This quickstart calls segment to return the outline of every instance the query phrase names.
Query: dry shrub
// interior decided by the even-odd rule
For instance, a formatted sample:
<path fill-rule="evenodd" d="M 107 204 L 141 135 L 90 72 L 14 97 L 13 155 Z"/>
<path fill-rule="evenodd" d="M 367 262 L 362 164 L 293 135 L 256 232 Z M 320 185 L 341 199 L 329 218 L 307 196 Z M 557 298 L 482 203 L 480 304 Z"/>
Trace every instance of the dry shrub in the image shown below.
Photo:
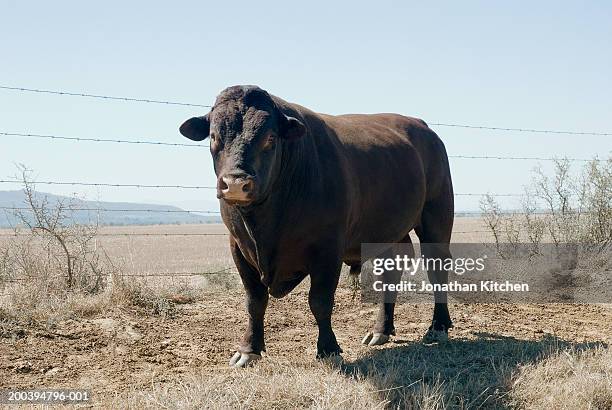
<path fill-rule="evenodd" d="M 75 289 L 94 294 L 103 288 L 106 275 L 104 262 L 96 238 L 99 226 L 97 215 L 89 215 L 86 223 L 80 223 L 77 217 L 79 210 L 79 198 L 59 199 L 51 203 L 46 195 L 42 195 L 36 192 L 32 179 L 32 172 L 24 166 L 20 166 L 20 179 L 23 185 L 25 207 L 15 207 L 14 214 L 20 226 L 15 228 L 15 235 L 25 234 L 30 235 L 21 248 L 23 257 L 27 259 L 20 264 L 13 264 L 13 268 L 17 270 L 16 275 L 28 276 L 33 265 L 43 264 L 42 268 L 47 275 L 64 276 L 66 289 Z"/>
<path fill-rule="evenodd" d="M 14 228 L 14 235 L 0 244 L 0 309 L 15 318 L 26 321 L 53 321 L 75 316 L 92 316 L 112 306 L 123 304 L 139 306 L 153 314 L 165 316 L 174 316 L 176 303 L 188 303 L 194 299 L 186 286 L 148 285 L 144 279 L 139 281 L 123 275 L 124 268 L 111 260 L 98 242 L 98 219 L 90 218 L 88 223 L 83 223 L 79 215 L 78 198 L 71 198 L 50 202 L 46 196 L 36 192 L 31 179 L 31 171 L 21 165 L 20 174 L 25 199 L 23 207 L 16 207 L 15 215 L 21 224 Z"/>
<path fill-rule="evenodd" d="M 13 230 L 14 235 L 0 245 L 0 307 L 17 318 L 25 320 L 54 320 L 75 315 L 84 315 L 91 314 L 105 305 L 108 299 L 106 279 L 114 267 L 98 245 L 96 238 L 98 227 L 97 221 L 85 224 L 76 222 L 76 199 L 59 200 L 51 203 L 46 196 L 36 192 L 31 181 L 31 171 L 21 165 L 20 170 L 20 179 L 23 184 L 24 204 L 15 208 L 14 215 L 20 223 Z"/>
<path fill-rule="evenodd" d="M 510 394 L 511 404 L 519 408 L 540 409 L 612 409 L 612 348 L 599 346 L 593 349 L 584 351 L 568 350 L 562 351 L 537 363 L 522 366 L 519 371 Z"/>
<path fill-rule="evenodd" d="M 0 308 L 13 318 L 25 321 L 56 321 L 76 317 L 91 317 L 118 306 L 129 306 L 141 308 L 145 313 L 173 318 L 177 312 L 176 305 L 194 302 L 200 295 L 184 281 L 155 281 L 153 277 L 134 278 L 130 275 L 125 275 L 119 270 L 109 271 L 109 278 L 103 288 L 94 293 L 76 289 L 68 289 L 62 276 L 60 280 L 55 276 L 32 276 L 5 284 L 0 299 Z"/>
<path fill-rule="evenodd" d="M 587 163 L 580 174 L 576 176 L 571 173 L 570 163 L 568 159 L 554 161 L 555 169 L 552 177 L 545 174 L 541 168 L 537 168 L 531 185 L 527 187 L 522 198 L 522 209 L 515 212 L 502 212 L 499 205 L 492 195 L 486 195 L 481 202 L 481 207 L 485 224 L 493 234 L 496 244 L 505 243 L 516 246 L 520 243 L 530 243 L 536 253 L 541 243 L 546 242 L 557 244 L 577 244 L 596 250 L 604 249 L 612 243 L 612 157 L 607 160 L 595 159 Z"/>
<path fill-rule="evenodd" d="M 26 321 L 37 320 L 58 320 L 68 317 L 94 314 L 107 305 L 110 299 L 105 276 L 110 272 L 112 264 L 102 269 L 99 263 L 96 268 L 98 273 L 94 276 L 77 274 L 73 276 L 72 284 L 69 288 L 65 272 L 58 268 L 56 249 L 52 243 L 43 243 L 40 238 L 16 236 L 3 244 L 0 253 L 5 256 L 0 262 L 0 306 L 15 317 Z"/>

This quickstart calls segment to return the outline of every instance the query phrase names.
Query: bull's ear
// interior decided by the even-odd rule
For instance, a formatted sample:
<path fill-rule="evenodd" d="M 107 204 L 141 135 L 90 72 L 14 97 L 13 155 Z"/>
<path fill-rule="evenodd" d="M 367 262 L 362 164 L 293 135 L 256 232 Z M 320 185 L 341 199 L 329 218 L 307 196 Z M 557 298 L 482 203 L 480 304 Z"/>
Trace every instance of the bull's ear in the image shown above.
<path fill-rule="evenodd" d="M 200 117 L 193 117 L 186 121 L 180 126 L 179 130 L 182 135 L 194 141 L 201 141 L 208 137 L 210 129 L 210 125 L 208 113 L 206 116 Z"/>
<path fill-rule="evenodd" d="M 286 139 L 297 139 L 302 137 L 306 132 L 306 128 L 304 124 L 299 120 L 293 117 L 286 116 L 286 120 L 284 124 L 281 136 Z"/>

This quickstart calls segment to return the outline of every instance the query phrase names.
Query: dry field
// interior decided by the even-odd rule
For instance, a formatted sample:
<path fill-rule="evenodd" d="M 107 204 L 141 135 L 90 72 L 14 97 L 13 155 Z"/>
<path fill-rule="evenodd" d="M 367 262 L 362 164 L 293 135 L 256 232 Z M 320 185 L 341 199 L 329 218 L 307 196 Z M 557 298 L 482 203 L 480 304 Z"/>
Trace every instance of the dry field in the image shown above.
<path fill-rule="evenodd" d="M 226 364 L 245 325 L 242 291 L 234 274 L 176 276 L 176 273 L 210 273 L 232 266 L 225 236 L 168 236 L 101 236 L 99 242 L 121 270 L 120 280 L 138 290 L 136 298 L 113 292 L 113 288 L 98 294 L 40 298 L 40 293 L 25 295 L 22 283 L 8 283 L 0 291 L 0 388 L 87 388 L 93 392 L 92 408 L 421 408 L 432 409 L 455 408 L 575 408 L 612 409 L 612 352 L 608 346 L 612 341 L 612 309 L 605 305 L 515 305 L 457 304 L 450 307 L 455 324 L 448 343 L 424 346 L 420 341 L 431 320 L 432 305 L 400 305 L 397 309 L 397 335 L 390 344 L 372 349 L 359 343 L 374 322 L 376 307 L 354 298 L 347 280 L 339 288 L 333 320 L 335 331 L 343 350 L 344 363 L 315 362 L 316 326 L 308 308 L 306 282 L 284 299 L 271 300 L 266 319 L 267 353 L 263 360 L 250 369 L 230 370 Z M 104 228 L 101 233 L 225 233 L 220 225 L 189 226 L 117 227 Z M 483 233 L 458 233 L 484 230 L 478 218 L 457 218 L 454 242 L 475 242 L 490 239 Z M 157 276 L 175 272 L 174 276 Z"/>

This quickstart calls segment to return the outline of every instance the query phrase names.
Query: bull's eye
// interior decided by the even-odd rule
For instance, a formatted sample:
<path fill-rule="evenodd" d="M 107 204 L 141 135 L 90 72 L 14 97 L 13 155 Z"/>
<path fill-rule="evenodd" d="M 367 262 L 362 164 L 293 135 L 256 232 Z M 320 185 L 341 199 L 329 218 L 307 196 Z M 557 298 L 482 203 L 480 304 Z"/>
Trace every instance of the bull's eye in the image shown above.
<path fill-rule="evenodd" d="M 211 133 L 210 136 L 210 143 L 211 147 L 216 147 L 221 143 L 221 139 L 219 137 L 216 133 Z"/>
<path fill-rule="evenodd" d="M 215 153 L 219 152 L 222 148 L 222 142 L 220 137 L 215 133 L 211 133 L 209 137 L 210 139 L 210 147 L 212 152 Z"/>
<path fill-rule="evenodd" d="M 263 142 L 263 147 L 261 147 L 265 150 L 269 150 L 273 148 L 274 148 L 276 142 L 276 138 L 275 136 L 270 134 L 271 135 L 266 136 Z"/>

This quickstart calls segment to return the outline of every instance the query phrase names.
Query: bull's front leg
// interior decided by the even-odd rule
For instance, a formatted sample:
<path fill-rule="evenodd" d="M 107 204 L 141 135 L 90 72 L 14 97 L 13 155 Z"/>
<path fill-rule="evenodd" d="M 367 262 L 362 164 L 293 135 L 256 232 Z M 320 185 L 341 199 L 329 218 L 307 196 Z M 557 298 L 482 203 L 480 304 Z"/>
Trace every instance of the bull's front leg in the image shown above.
<path fill-rule="evenodd" d="M 246 260 L 244 256 L 236 244 L 232 242 L 231 247 L 232 255 L 240 275 L 244 287 L 246 292 L 246 305 L 248 316 L 247 328 L 235 354 L 230 361 L 230 366 L 237 367 L 244 367 L 253 362 L 261 358 L 261 352 L 265 351 L 264 332 L 264 318 L 268 300 L 268 291 L 266 287 L 260 280 L 260 275 Z"/>
<path fill-rule="evenodd" d="M 338 344 L 334 333 L 332 329 L 331 319 L 334 302 L 334 297 L 339 279 L 341 267 L 341 262 L 334 263 L 336 264 L 331 263 L 326 266 L 321 266 L 311 273 L 311 285 L 309 293 L 309 302 L 310 308 L 316 320 L 319 332 L 317 343 L 317 359 L 320 359 L 338 355 L 343 352 Z"/>

